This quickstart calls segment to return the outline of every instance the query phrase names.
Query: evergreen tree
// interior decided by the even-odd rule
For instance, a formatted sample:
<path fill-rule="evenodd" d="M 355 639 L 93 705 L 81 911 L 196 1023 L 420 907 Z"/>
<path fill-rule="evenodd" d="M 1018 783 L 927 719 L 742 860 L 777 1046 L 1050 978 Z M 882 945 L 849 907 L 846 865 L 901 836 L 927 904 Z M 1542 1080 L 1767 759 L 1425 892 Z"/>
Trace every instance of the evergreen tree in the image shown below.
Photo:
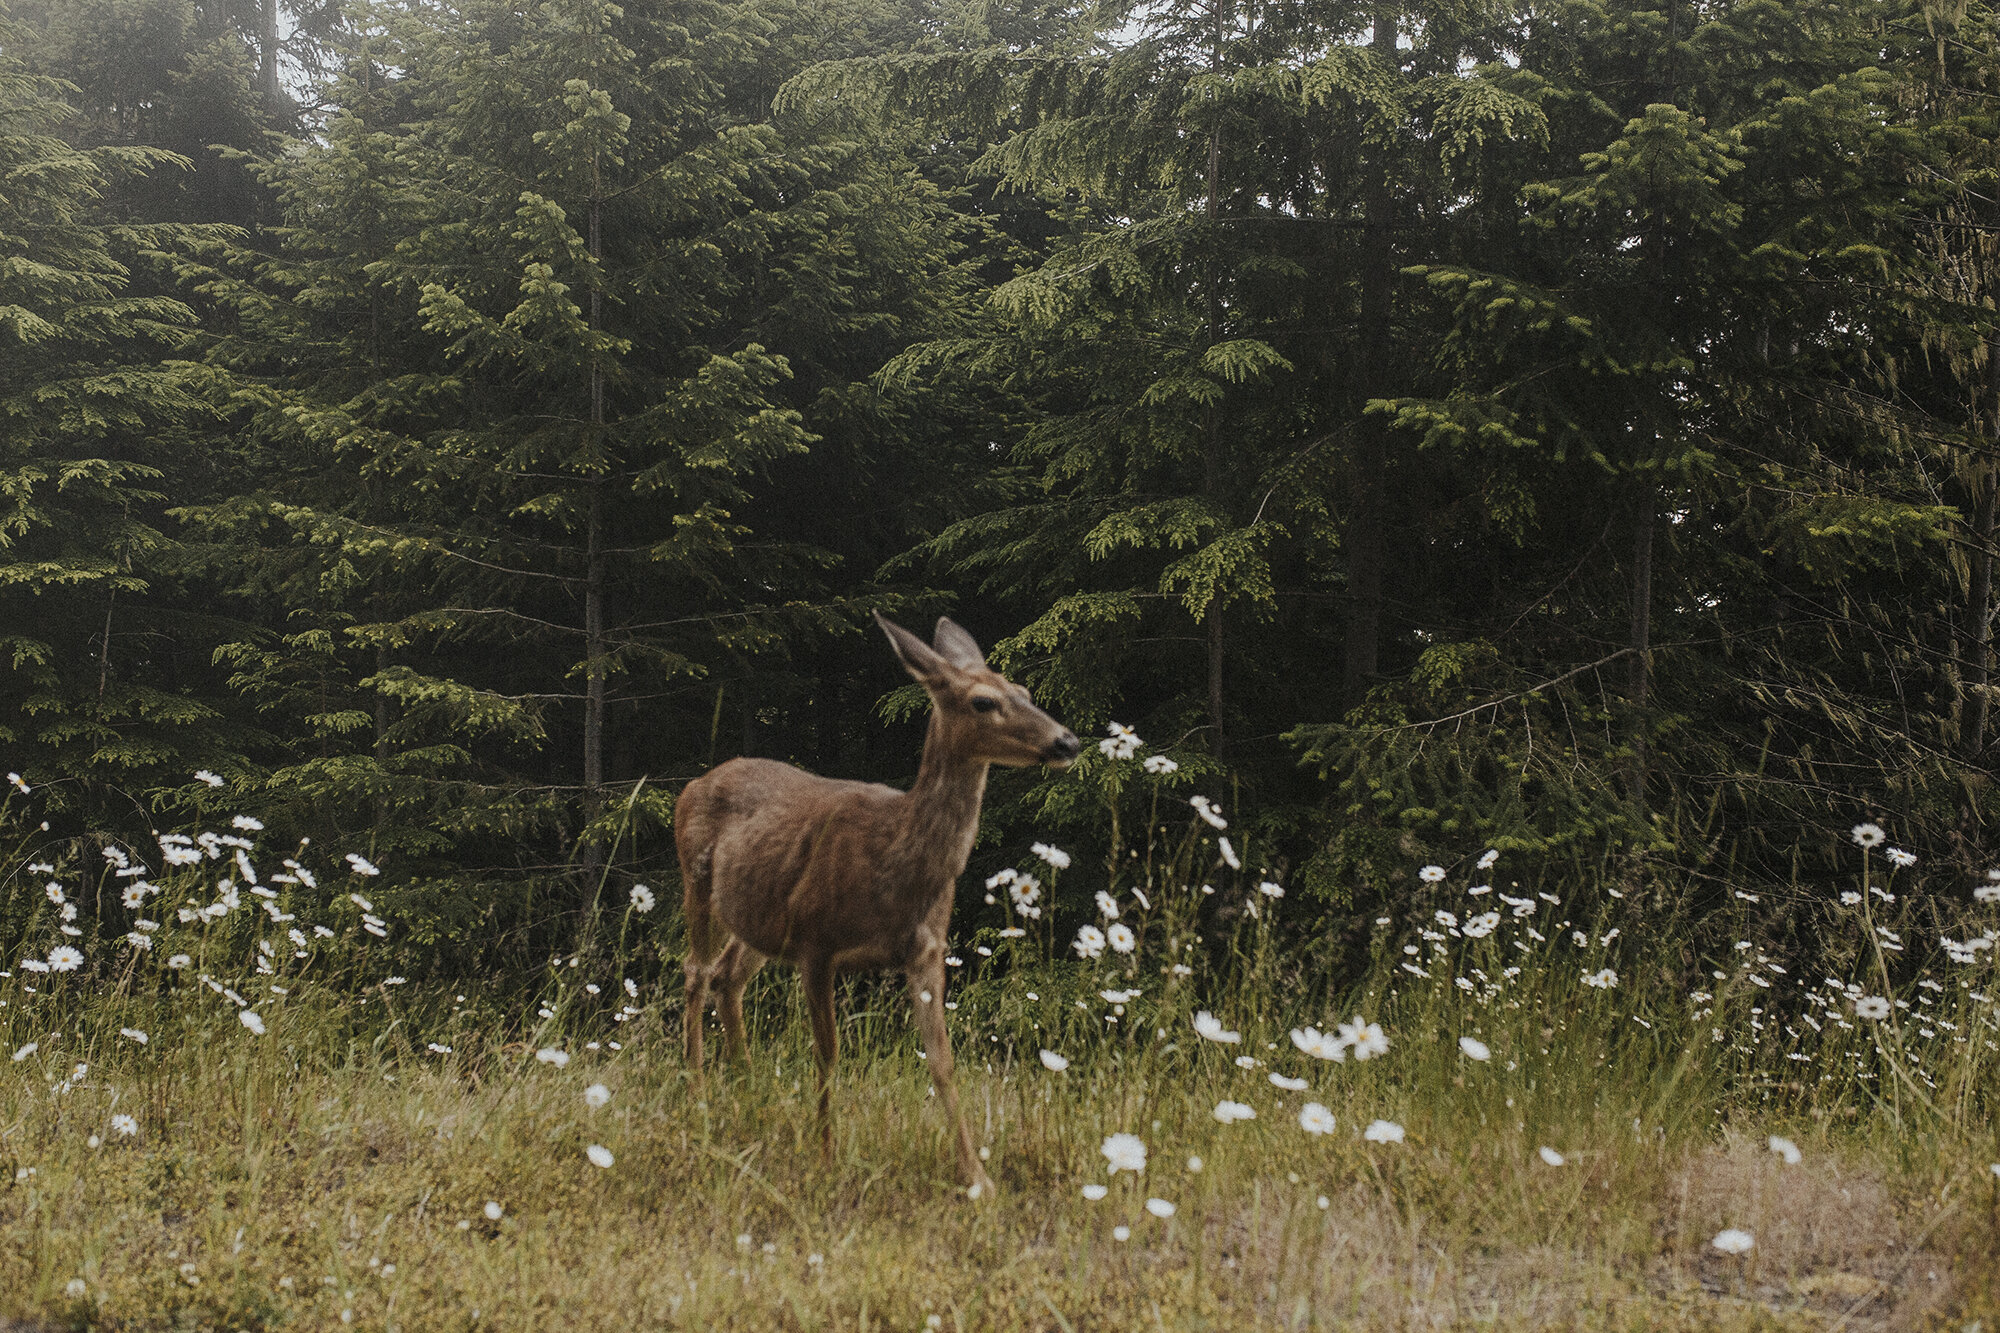
<path fill-rule="evenodd" d="M 1353 5 L 1244 6 L 1221 1 L 1120 9 L 1111 21 L 1136 39 L 1091 58 L 1057 52 L 870 62 L 812 72 L 787 94 L 804 104 L 872 96 L 960 123 L 981 112 L 1013 130 L 981 164 L 1009 187 L 1065 202 L 1068 230 L 1048 260 L 996 289 L 980 336 L 926 345 L 900 359 L 896 376 L 951 374 L 1008 384 L 1033 406 L 1011 464 L 1034 488 L 1027 499 L 953 525 L 923 550 L 929 567 L 1037 618 L 1002 649 L 1064 716 L 1095 726 L 1114 715 L 1191 744 L 1182 758 L 1255 776 L 1267 809 L 1282 802 L 1290 762 L 1272 722 L 1322 712 L 1377 670 L 1383 581 L 1400 581 L 1402 546 L 1385 541 L 1414 497 L 1369 402 L 1394 395 L 1412 362 L 1398 347 L 1422 339 L 1391 311 L 1399 257 L 1420 247 L 1418 222 L 1439 215 L 1495 145 L 1540 132 L 1540 113 L 1475 60 L 1494 54 L 1485 34 L 1454 22 L 1411 23 L 1418 44 L 1398 49 L 1401 11 Z"/>
<path fill-rule="evenodd" d="M 124 179 L 188 165 L 171 151 L 132 145 L 73 146 L 59 135 L 74 120 L 73 85 L 27 71 L 13 52 L 31 44 L 29 33 L 0 14 L 0 264 L 0 491 L 0 590 L 7 632 L 0 668 L 0 732 L 16 749 L 19 765 L 80 821 L 129 805 L 134 788 L 184 784 L 197 764 L 220 762 L 231 741 L 211 703 L 200 627 L 186 624 L 160 593 L 172 591 L 172 544 L 162 512 L 172 487 L 199 465 L 204 408 L 178 371 L 160 360 L 190 340 L 196 315 L 181 301 L 135 289 L 135 273 L 198 238 L 188 226 L 105 218 L 102 199 Z"/>
<path fill-rule="evenodd" d="M 243 495 L 191 514 L 244 599 L 288 608 L 283 633 L 233 647 L 240 685 L 272 710 L 274 728 L 311 731 L 317 752 L 275 757 L 269 788 L 298 824 L 351 838 L 367 829 L 396 850 L 542 866 L 579 848 L 586 871 L 608 854 L 635 780 L 691 777 L 714 754 L 724 686 L 749 695 L 784 657 L 851 626 L 866 603 L 827 584 L 836 553 L 795 537 L 835 533 L 856 519 L 837 505 L 862 484 L 798 471 L 828 432 L 858 448 L 901 427 L 858 383 L 914 331 L 942 317 L 956 285 L 956 225 L 934 190 L 909 177 L 896 149 L 764 116 L 770 61 L 787 55 L 789 6 L 548 3 L 380 15 L 380 35 L 355 51 L 324 134 L 262 165 L 287 214 L 279 251 L 219 254 L 204 282 L 238 321 L 210 350 L 217 390 L 246 421 Z"/>

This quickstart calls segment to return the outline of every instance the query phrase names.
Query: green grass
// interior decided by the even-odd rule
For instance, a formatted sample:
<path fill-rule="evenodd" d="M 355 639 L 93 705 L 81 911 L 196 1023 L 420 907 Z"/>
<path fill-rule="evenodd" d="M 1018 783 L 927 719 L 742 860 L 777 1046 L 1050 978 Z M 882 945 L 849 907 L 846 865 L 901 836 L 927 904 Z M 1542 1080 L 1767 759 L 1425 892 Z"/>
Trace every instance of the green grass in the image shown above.
<path fill-rule="evenodd" d="M 875 1327 L 1108 1328 L 1505 1326 L 1817 1328 L 1851 1310 L 1862 1327 L 1993 1316 L 1995 1187 L 1983 1147 L 1941 1126 L 1895 1128 L 1879 1113 L 1752 1115 L 1718 1106 L 1710 1080 L 1611 1037 L 1602 1016 L 1526 1005 L 1489 1036 L 1495 1060 L 1477 1065 L 1444 1040 L 1391 1023 L 1391 1051 L 1365 1064 L 1308 1061 L 1278 1028 L 1246 1030 L 1242 1051 L 1312 1079 L 1309 1092 L 1284 1092 L 1179 1021 L 1171 1038 L 1100 1043 L 1055 1075 L 1024 1045 L 983 1042 L 974 1019 L 960 1029 L 964 1099 L 1002 1195 L 974 1203 L 949 1183 L 950 1153 L 923 1066 L 879 1009 L 849 1020 L 860 1054 L 841 1071 L 835 1162 L 822 1164 L 812 1135 L 811 1063 L 775 978 L 753 1060 L 694 1095 L 669 1029 L 654 1016 L 621 1027 L 625 1050 L 580 1051 L 559 1070 L 520 1046 L 424 1057 L 330 1039 L 340 1017 L 299 1003 L 258 1039 L 229 1021 L 190 1025 L 142 1048 L 98 1045 L 79 1085 L 51 1095 L 83 1048 L 56 1038 L 17 1065 L 1 1111 L 15 1182 L 0 1213 L 0 1310 L 32 1325 L 217 1328 L 389 1328 Z M 1147 1171 L 1108 1176 L 1098 1145 L 1111 1132 L 1137 1133 L 1151 1149 Z M 1334 1111 L 1335 1133 L 1308 1136 L 1296 1116 L 1308 1097 Z M 1732 1225 L 1758 1237 L 1743 1259 L 1720 1255 L 1706 1241 Z M 1403 1144 L 1365 1143 L 1359 1129 L 1378 1116 L 1405 1126 Z M 1256 1106 L 1256 1121 L 1222 1126 L 1210 1114 L 1224 1096 Z M 1770 1131 L 1794 1136 L 1805 1160 L 1788 1167 L 1763 1144 Z M 585 1159 L 592 1142 L 616 1154 L 608 1170 Z M 612 1100 L 593 1110 L 582 1091 L 600 1081 Z M 121 1111 L 140 1124 L 130 1139 L 108 1127 Z M 1170 1220 L 1145 1212 L 1148 1197 L 1175 1203 Z M 1083 1183 L 1108 1183 L 1108 1198 L 1085 1201 Z M 1027 1013 L 1071 1003 L 1051 993 Z"/>
<path fill-rule="evenodd" d="M 283 938 L 249 900 L 216 919 L 176 915 L 214 896 L 209 864 L 164 881 L 152 950 L 85 935 L 85 969 L 0 978 L 0 1032 L 17 1058 L 0 1090 L 0 1315 L 33 1327 L 261 1329 L 809 1329 L 1686 1328 L 1961 1328 L 2000 1317 L 2000 1145 L 1994 1134 L 1994 951 L 1967 962 L 1884 954 L 1872 915 L 1828 915 L 1828 931 L 1849 931 L 1848 974 L 1909 1005 L 1878 1024 L 1856 1019 L 1853 997 L 1729 937 L 1702 964 L 1712 990 L 1682 991 L 1688 927 L 1608 893 L 1566 907 L 1510 885 L 1500 927 L 1472 938 L 1451 933 L 1498 898 L 1445 882 L 1372 931 L 1369 968 L 1350 977 L 1273 919 L 1296 905 L 1219 874 L 1190 835 L 1120 895 L 1136 950 L 1080 961 L 1041 917 L 1020 937 L 967 928 L 951 999 L 962 1097 L 1000 1196 L 974 1202 L 951 1183 L 951 1152 L 898 988 L 863 981 L 845 991 L 834 1161 L 822 1162 L 813 1128 L 813 1070 L 794 978 L 769 968 L 752 988 L 753 1056 L 697 1091 L 679 1055 L 679 989 L 632 918 L 593 937 L 613 942 L 513 989 L 396 985 L 386 974 L 398 947 L 360 932 L 358 903 L 291 885 L 272 908 L 339 927 L 257 970 L 257 940 Z M 1382 1024 L 1389 1049 L 1368 1061 L 1313 1059 L 1288 1034 L 1359 1015 Z M 53 905 L 22 898 L 18 882 L 7 919 L 27 922 L 21 957 L 60 944 Z M 1145 1173 L 1109 1172 L 1100 1146 L 1111 1133 L 1137 1134 L 1150 1150 Z M 1204 1040 L 1190 1019 L 1209 1008 L 1241 1041 Z M 1308 1099 L 1333 1113 L 1333 1133 L 1307 1134 L 1298 1117 Z M 1726 1227 L 1756 1236 L 1741 1257 L 1709 1244 Z M 1403 1127 L 1402 1143 L 1367 1142 L 1362 1129 L 1379 1118 Z M 1254 1106 L 1254 1121 L 1217 1123 L 1222 1099 Z M 1789 1165 L 1767 1145 L 1772 1133 L 1795 1140 L 1803 1160 Z M 262 1017 L 262 1036 L 239 1022 L 239 999 Z M 659 976 L 627 1000 L 624 976 Z M 1583 980 L 1615 965 L 1613 987 Z"/>

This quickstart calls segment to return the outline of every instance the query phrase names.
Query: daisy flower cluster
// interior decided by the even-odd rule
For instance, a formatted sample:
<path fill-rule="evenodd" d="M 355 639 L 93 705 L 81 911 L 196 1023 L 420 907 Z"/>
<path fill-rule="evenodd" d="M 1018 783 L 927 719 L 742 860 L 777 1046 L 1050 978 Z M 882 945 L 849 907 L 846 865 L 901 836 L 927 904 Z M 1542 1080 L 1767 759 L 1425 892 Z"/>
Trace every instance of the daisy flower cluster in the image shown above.
<path fill-rule="evenodd" d="M 31 860 L 11 881 L 13 938 L 4 945 L 13 967 L 0 970 L 0 1008 L 18 1025 L 39 1023 L 41 1002 L 63 1003 L 50 988 L 65 975 L 94 976 L 119 970 L 143 988 L 188 1004 L 219 1003 L 235 1018 L 231 1028 L 254 1039 L 268 1032 L 267 1014 L 304 978 L 318 976 L 357 986 L 370 970 L 368 943 L 390 938 L 391 924 L 360 889 L 381 870 L 361 853 L 348 853 L 333 871 L 308 865 L 309 839 L 286 854 L 267 855 L 259 848 L 262 820 L 238 813 L 223 828 L 190 833 L 154 831 L 149 849 L 111 841 L 96 849 L 97 869 L 75 863 L 76 851 Z M 122 1026 L 117 1036 L 134 1047 L 146 1048 L 151 1036 L 139 1027 Z M 204 771 L 196 779 L 208 788 L 222 785 L 222 779 Z M 87 898 L 73 886 L 96 882 Z"/>

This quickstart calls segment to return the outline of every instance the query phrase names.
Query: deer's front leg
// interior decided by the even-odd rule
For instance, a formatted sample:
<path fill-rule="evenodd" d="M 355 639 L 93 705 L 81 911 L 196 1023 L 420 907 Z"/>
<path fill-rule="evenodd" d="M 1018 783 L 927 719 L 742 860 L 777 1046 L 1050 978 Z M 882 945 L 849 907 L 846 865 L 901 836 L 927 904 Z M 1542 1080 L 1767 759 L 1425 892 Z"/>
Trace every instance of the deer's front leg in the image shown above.
<path fill-rule="evenodd" d="M 945 972 L 942 947 L 926 950 L 908 970 L 911 997 L 934 1086 L 956 1136 L 959 1174 L 973 1198 L 993 1198 L 996 1189 L 980 1161 L 962 1114 L 953 1079 L 954 1061 L 945 1020 Z"/>
<path fill-rule="evenodd" d="M 834 1004 L 834 972 L 829 959 L 809 959 L 801 964 L 802 977 L 815 1046 L 818 1071 L 818 1120 L 823 1156 L 830 1163 L 834 1154 L 830 1112 L 831 1085 L 838 1054 L 838 1033 Z"/>

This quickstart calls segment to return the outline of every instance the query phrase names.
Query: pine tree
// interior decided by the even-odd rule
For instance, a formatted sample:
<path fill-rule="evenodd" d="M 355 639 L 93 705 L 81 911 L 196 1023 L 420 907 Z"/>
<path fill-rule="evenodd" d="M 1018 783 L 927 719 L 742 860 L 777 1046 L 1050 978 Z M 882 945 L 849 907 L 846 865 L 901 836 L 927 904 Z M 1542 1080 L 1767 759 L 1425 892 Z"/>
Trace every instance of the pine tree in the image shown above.
<path fill-rule="evenodd" d="M 1540 114 L 1485 69 L 1461 70 L 1464 57 L 1492 54 L 1481 33 L 1445 21 L 1423 23 L 1418 46 L 1397 50 L 1398 11 L 1357 5 L 1247 6 L 1221 1 L 1122 9 L 1109 20 L 1137 37 L 1094 58 L 1059 51 L 864 62 L 810 73 L 786 94 L 801 103 L 847 105 L 873 98 L 943 123 L 1010 131 L 981 164 L 1008 187 L 1062 202 L 1067 230 L 1047 260 L 996 289 L 981 336 L 915 348 L 893 373 L 1005 383 L 1033 407 L 1012 459 L 1012 485 L 1035 484 L 1024 499 L 954 525 L 925 548 L 927 566 L 1037 618 L 1002 648 L 1065 715 L 1094 726 L 1117 714 L 1155 734 L 1200 740 L 1189 759 L 1252 761 L 1261 779 L 1284 775 L 1271 720 L 1321 711 L 1376 669 L 1383 578 L 1397 579 L 1402 547 L 1383 542 L 1405 507 L 1410 473 L 1367 404 L 1396 394 L 1411 359 L 1398 349 L 1415 336 L 1390 310 L 1414 220 L 1436 214 L 1492 145 L 1539 131 Z"/>
<path fill-rule="evenodd" d="M 1432 649 L 1376 725 L 1298 732 L 1356 799 L 1411 827 L 1474 827 L 1517 846 L 1675 848 L 1697 860 L 1717 847 L 1740 871 L 1780 881 L 1796 876 L 1801 841 L 1820 851 L 1857 809 L 1898 809 L 1911 840 L 1957 783 L 1938 767 L 1946 752 L 1909 690 L 1937 669 L 1913 648 L 1947 513 L 1926 492 L 1908 424 L 1883 406 L 1884 368 L 1922 261 L 1908 234 L 1909 174 L 1927 150 L 1872 61 L 1882 44 L 1881 14 L 1805 4 L 1722 6 L 1692 14 L 1648 6 L 1576 5 L 1520 34 L 1518 79 L 1549 116 L 1547 156 L 1519 164 L 1526 219 L 1494 226 L 1467 209 L 1451 254 L 1418 270 L 1451 315 L 1429 395 L 1396 402 L 1397 423 L 1457 469 L 1515 541 L 1473 585 L 1499 615 L 1463 603 L 1453 616 L 1464 628 Z M 1901 685 L 1891 696 L 1874 665 L 1885 651 Z M 1830 762 L 1848 789 L 1828 786 Z"/>
<path fill-rule="evenodd" d="M 129 809 L 133 789 L 185 783 L 194 766 L 224 761 L 217 747 L 234 744 L 209 702 L 200 638 L 159 594 L 172 590 L 173 541 L 162 513 L 174 488 L 199 466 L 203 405 L 164 356 L 188 344 L 196 318 L 189 306 L 134 282 L 163 254 L 195 244 L 197 228 L 106 217 L 104 195 L 135 175 L 184 169 L 187 162 L 169 151 L 135 145 L 72 146 L 59 133 L 74 120 L 73 85 L 26 71 L 12 52 L 33 45 L 28 32 L 0 20 L 0 277 L 0 592 L 7 629 L 0 669 L 0 732 L 17 750 L 19 767 L 50 788 L 51 800 L 84 818 L 110 801 Z"/>
<path fill-rule="evenodd" d="M 263 165 L 288 218 L 278 251 L 219 254 L 203 281 L 240 322 L 210 350 L 217 390 L 248 423 L 244 494 L 194 514 L 243 597 L 288 608 L 284 634 L 233 648 L 242 687 L 315 736 L 318 751 L 275 766 L 269 788 L 302 827 L 324 826 L 323 811 L 404 851 L 548 862 L 576 850 L 586 872 L 608 855 L 635 779 L 690 777 L 712 752 L 723 687 L 747 694 L 787 655 L 851 628 L 867 601 L 839 596 L 825 580 L 836 554 L 773 529 L 772 515 L 812 511 L 792 532 L 835 533 L 853 517 L 826 505 L 840 491 L 801 473 L 822 426 L 847 441 L 895 425 L 855 398 L 862 379 L 952 298 L 957 228 L 935 191 L 906 177 L 895 149 L 763 116 L 772 60 L 787 53 L 786 10 L 715 4 L 620 7 L 588 0 L 380 16 L 380 35 L 355 52 L 324 133 Z"/>

